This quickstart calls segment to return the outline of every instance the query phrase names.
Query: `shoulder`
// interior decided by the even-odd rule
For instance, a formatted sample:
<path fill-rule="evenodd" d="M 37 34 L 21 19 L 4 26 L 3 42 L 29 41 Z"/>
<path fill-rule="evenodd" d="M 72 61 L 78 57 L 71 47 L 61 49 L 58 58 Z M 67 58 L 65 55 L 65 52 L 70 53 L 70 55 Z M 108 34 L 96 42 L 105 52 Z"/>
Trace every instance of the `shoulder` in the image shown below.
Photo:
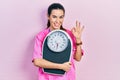
<path fill-rule="evenodd" d="M 66 32 L 72 37 L 74 37 L 74 36 L 71 30 L 67 29 L 66 28 Z"/>
<path fill-rule="evenodd" d="M 48 27 L 47 29 L 45 29 L 41 31 L 37 34 L 38 36 L 41 35 L 45 34 L 49 32 L 49 31 Z"/>
<path fill-rule="evenodd" d="M 49 29 L 48 28 L 41 31 L 38 33 L 37 34 L 35 37 L 39 39 L 43 39 L 49 32 Z"/>
<path fill-rule="evenodd" d="M 74 45 L 76 41 L 76 39 L 71 30 L 67 29 L 66 30 L 66 31 L 70 37 L 73 42 Z"/>

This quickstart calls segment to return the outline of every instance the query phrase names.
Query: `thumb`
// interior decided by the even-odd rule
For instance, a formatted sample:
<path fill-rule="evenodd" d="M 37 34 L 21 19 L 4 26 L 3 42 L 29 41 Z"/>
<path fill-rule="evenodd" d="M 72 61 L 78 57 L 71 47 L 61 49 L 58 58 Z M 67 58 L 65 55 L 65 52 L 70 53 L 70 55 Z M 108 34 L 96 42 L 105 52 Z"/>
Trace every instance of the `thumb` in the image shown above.
<path fill-rule="evenodd" d="M 68 62 L 69 65 L 71 65 L 71 62 Z"/>
<path fill-rule="evenodd" d="M 70 30 L 73 32 L 75 32 L 75 28 L 74 27 Z"/>

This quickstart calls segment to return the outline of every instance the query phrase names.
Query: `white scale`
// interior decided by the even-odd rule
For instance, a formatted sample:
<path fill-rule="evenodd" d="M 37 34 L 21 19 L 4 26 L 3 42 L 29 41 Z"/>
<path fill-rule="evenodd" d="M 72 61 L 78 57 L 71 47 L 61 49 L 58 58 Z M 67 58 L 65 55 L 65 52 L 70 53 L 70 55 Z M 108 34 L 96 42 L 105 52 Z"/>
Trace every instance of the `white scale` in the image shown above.
<path fill-rule="evenodd" d="M 45 38 L 43 44 L 43 50 L 42 48 L 43 55 L 43 59 L 45 59 L 52 62 L 57 63 L 62 63 L 70 61 L 72 49 L 72 42 L 70 37 L 67 32 L 66 32 L 62 30 L 54 30 L 50 32 L 49 32 Z M 65 71 L 58 69 L 49 69 L 43 68 L 43 71 L 46 73 L 58 75 L 62 75 L 65 74 Z"/>

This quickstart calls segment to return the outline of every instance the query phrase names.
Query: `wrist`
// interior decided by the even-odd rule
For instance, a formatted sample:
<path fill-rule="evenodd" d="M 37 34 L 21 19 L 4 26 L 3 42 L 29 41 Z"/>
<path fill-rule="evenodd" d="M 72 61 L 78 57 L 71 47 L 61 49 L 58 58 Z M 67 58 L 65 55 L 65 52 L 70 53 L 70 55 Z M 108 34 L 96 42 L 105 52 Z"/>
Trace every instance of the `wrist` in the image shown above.
<path fill-rule="evenodd" d="M 62 69 L 60 70 L 64 69 L 62 68 L 62 64 L 58 64 L 58 69 Z"/>
<path fill-rule="evenodd" d="M 76 42 L 76 44 L 77 46 L 82 45 L 82 41 L 78 42 Z"/>
<path fill-rule="evenodd" d="M 81 43 L 82 42 L 80 38 L 76 38 L 76 43 Z"/>

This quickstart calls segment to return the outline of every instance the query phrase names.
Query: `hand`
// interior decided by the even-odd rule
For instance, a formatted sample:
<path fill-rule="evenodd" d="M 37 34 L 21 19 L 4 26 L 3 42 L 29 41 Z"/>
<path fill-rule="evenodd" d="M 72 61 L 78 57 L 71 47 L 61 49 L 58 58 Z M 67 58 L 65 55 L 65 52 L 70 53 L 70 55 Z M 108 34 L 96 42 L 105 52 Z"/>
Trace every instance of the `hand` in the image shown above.
<path fill-rule="evenodd" d="M 61 69 L 67 72 L 69 71 L 71 67 L 71 63 L 70 62 L 66 62 L 62 64 L 61 65 Z"/>
<path fill-rule="evenodd" d="M 84 28 L 84 26 L 81 26 L 80 22 L 76 21 L 76 27 L 73 27 L 71 31 L 72 31 L 73 35 L 77 38 L 75 39 L 81 41 L 81 38 L 82 32 Z"/>

